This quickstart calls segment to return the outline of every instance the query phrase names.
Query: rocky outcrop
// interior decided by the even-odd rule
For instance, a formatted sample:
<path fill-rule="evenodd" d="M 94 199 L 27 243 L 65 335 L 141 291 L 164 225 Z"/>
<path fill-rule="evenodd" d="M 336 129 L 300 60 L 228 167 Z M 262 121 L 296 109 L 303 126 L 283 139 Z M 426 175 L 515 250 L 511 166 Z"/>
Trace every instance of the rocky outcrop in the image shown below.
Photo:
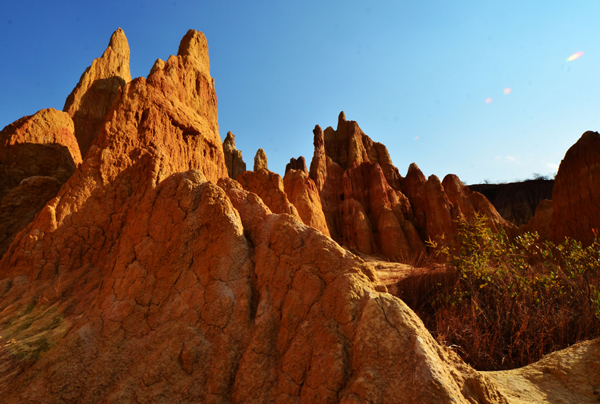
<path fill-rule="evenodd" d="M 536 363 L 517 369 L 498 372 L 486 372 L 486 377 L 496 385 L 508 402 L 515 403 L 531 404 L 548 402 L 553 403 L 597 403 L 600 392 L 600 338 L 574 345 L 564 350 L 547 355 Z"/>
<path fill-rule="evenodd" d="M 259 196 L 272 212 L 280 214 L 285 213 L 293 215 L 299 218 L 298 211 L 289 200 L 284 189 L 283 181 L 280 175 L 265 169 L 260 169 L 253 171 L 247 171 L 238 176 L 237 180 L 244 189 Z"/>
<path fill-rule="evenodd" d="M 299 216 L 303 223 L 320 231 L 325 235 L 330 236 L 320 200 L 318 189 L 305 170 L 289 169 L 286 173 L 283 179 L 285 193 L 287 197 L 297 210 Z"/>
<path fill-rule="evenodd" d="M 32 176 L 25 179 L 17 186 L 13 188 L 5 195 L 0 200 L 0 257 L 4 254 L 18 232 L 25 228 L 50 200 L 56 196 L 62 184 L 55 177 L 41 176 Z"/>
<path fill-rule="evenodd" d="M 214 93 L 210 77 L 201 69 L 205 42 L 202 34 L 190 31 L 182 42 L 179 55 L 156 65 L 148 79 L 135 79 L 124 87 L 88 156 L 57 195 L 15 240 L 0 263 L 0 321 L 3 344 L 0 348 L 0 389 L 4 402 L 190 402 L 227 403 L 291 401 L 338 402 L 409 401 L 447 402 L 458 397 L 473 397 L 481 402 L 493 402 L 498 394 L 485 378 L 462 363 L 457 356 L 439 346 L 408 307 L 387 293 L 370 266 L 315 229 L 305 226 L 292 215 L 272 213 L 259 197 L 240 188 L 228 177 L 216 129 Z"/>
<path fill-rule="evenodd" d="M 504 184 L 479 184 L 467 186 L 468 188 L 484 195 L 494 206 L 498 212 L 504 219 L 509 221 L 518 226 L 528 223 L 533 216 L 539 203 L 545 199 L 551 199 L 554 182 L 555 180 L 537 179 Z"/>
<path fill-rule="evenodd" d="M 530 220 L 527 225 L 521 226 L 519 228 L 519 232 L 537 232 L 541 240 L 549 239 L 551 234 L 551 225 L 553 212 L 551 200 L 546 199 L 541 201 L 536 208 L 535 215 Z"/>
<path fill-rule="evenodd" d="M 254 171 L 258 171 L 263 169 L 268 170 L 267 159 L 267 158 L 266 154 L 262 148 L 259 148 L 254 158 Z"/>
<path fill-rule="evenodd" d="M 423 186 L 424 190 L 425 204 L 424 204 L 426 223 L 424 237 L 426 239 L 436 240 L 443 236 L 448 237 L 454 234 L 457 227 L 455 220 L 459 219 L 460 215 L 457 207 L 453 205 L 445 192 L 442 184 L 437 176 L 431 174 Z"/>
<path fill-rule="evenodd" d="M 0 132 L 0 257 L 2 256 L 17 233 L 27 226 L 44 205 L 57 194 L 60 187 L 71 175 L 82 160 L 74 133 L 73 122 L 67 114 L 53 109 L 44 109 L 31 116 L 24 117 L 9 125 Z"/>
<path fill-rule="evenodd" d="M 285 174 L 286 172 L 286 175 L 289 170 L 299 170 L 303 171 L 308 174 L 308 171 L 305 160 L 303 156 L 301 156 L 297 159 L 293 158 L 290 159 L 290 163 L 287 164 L 285 170 Z"/>
<path fill-rule="evenodd" d="M 488 220 L 488 226 L 495 232 L 504 230 L 511 234 L 516 230 L 516 226 L 503 218 L 488 199 L 480 193 L 472 190 L 468 187 L 464 185 L 456 175 L 450 174 L 443 179 L 442 185 L 449 200 L 460 213 L 467 221 L 472 221 L 476 213 L 482 214 L 486 216 Z"/>
<path fill-rule="evenodd" d="M 235 137 L 232 132 L 228 132 L 226 137 L 223 143 L 223 149 L 225 160 L 225 164 L 227 168 L 228 174 L 230 178 L 235 179 L 242 173 L 246 171 L 246 164 L 243 160 L 242 156 L 242 152 L 238 150 L 235 146 Z"/>
<path fill-rule="evenodd" d="M 129 65 L 130 52 L 128 42 L 122 29 L 118 28 L 110 38 L 109 44 L 102 57 L 95 59 L 82 75 L 78 83 L 66 100 L 63 110 L 72 118 L 75 126 L 75 133 L 81 153 L 85 157 L 90 146 L 97 137 L 111 107 L 119 92 L 125 84 L 131 81 Z"/>
<path fill-rule="evenodd" d="M 194 39 L 199 43 L 197 47 L 183 48 L 178 56 L 173 56 L 164 64 L 164 69 L 158 68 L 147 79 L 139 78 L 127 84 L 116 102 L 107 124 L 103 126 L 98 139 L 79 168 L 74 173 L 56 197 L 42 211 L 34 221 L 13 243 L 3 258 L 2 267 L 4 277 L 28 267 L 28 276 L 54 277 L 63 268 L 87 266 L 97 267 L 119 237 L 122 228 L 139 198 L 173 173 L 197 169 L 208 179 L 214 181 L 227 175 L 217 124 L 216 98 L 212 79 L 207 74 L 205 37 L 200 33 L 191 30 L 184 39 Z M 41 253 L 31 255 L 28 251 L 32 248 Z"/>
<path fill-rule="evenodd" d="M 310 176 L 319 191 L 324 214 L 331 236 L 341 244 L 365 254 L 380 254 L 396 260 L 412 259 L 426 250 L 410 220 L 412 212 L 408 199 L 401 193 L 399 182 L 400 176 L 392 165 L 386 147 L 374 142 L 362 132 L 356 122 L 346 120 L 343 112 L 339 115 L 337 131 L 327 127 L 324 134 L 318 125 L 314 131 L 315 152 L 311 163 Z"/>
<path fill-rule="evenodd" d="M 565 237 L 574 238 L 586 244 L 590 244 L 594 238 L 593 229 L 600 231 L 600 133 L 587 131 L 581 137 L 567 152 L 559 167 L 555 180 L 552 196 L 552 208 L 551 239 L 556 242 L 562 242 Z"/>
<path fill-rule="evenodd" d="M 314 131 L 315 152 L 311 165 L 310 176 L 317 186 L 329 230 L 334 239 L 343 245 L 369 255 L 381 255 L 394 260 L 411 261 L 425 252 L 424 241 L 440 239 L 444 235 L 451 238 L 458 229 L 457 221 L 462 217 L 471 221 L 476 213 L 485 214 L 492 229 L 514 232 L 515 226 L 504 220 L 484 196 L 470 190 L 454 175 L 448 175 L 442 184 L 436 176 L 425 177 L 414 162 L 409 168 L 406 178 L 402 177 L 394 166 L 384 145 L 374 142 L 360 130 L 356 122 L 346 121 L 345 116 L 342 112 L 339 118 L 337 131 L 329 127 L 324 134 L 318 125 Z"/>
<path fill-rule="evenodd" d="M 75 169 L 82 161 L 75 137 L 73 123 L 67 114 L 53 109 L 44 109 L 31 116 L 24 117 L 5 127 L 0 134 L 0 169 L 3 173 L 0 177 L 0 196 L 5 194 L 11 189 L 17 186 L 23 179 L 36 175 L 53 176 L 63 183 L 69 178 Z"/>
<path fill-rule="evenodd" d="M 447 239 L 458 232 L 458 221 L 462 219 L 472 221 L 476 213 L 486 215 L 488 219 L 488 226 L 495 231 L 503 230 L 512 235 L 516 230 L 515 226 L 501 217 L 490 202 L 482 195 L 471 190 L 462 183 L 456 175 L 448 174 L 441 183 L 436 175 L 432 175 L 427 180 L 416 164 L 412 163 L 409 167 L 406 177 L 401 179 L 402 188 L 409 200 L 414 213 L 414 224 L 422 240 L 439 240 L 443 237 Z"/>
<path fill-rule="evenodd" d="M 107 403 L 130 402 L 167 403 L 435 403 L 507 403 L 521 400 L 509 383 L 514 380 L 475 371 L 460 360 L 453 350 L 440 346 L 427 331 L 419 318 L 378 279 L 374 266 L 348 251 L 318 230 L 303 224 L 295 215 L 274 213 L 265 199 L 228 177 L 216 119 L 216 98 L 209 71 L 206 41 L 201 33 L 190 30 L 182 40 L 178 55 L 156 62 L 148 79 L 135 79 L 124 86 L 89 153 L 56 195 L 16 238 L 0 261 L 0 393 L 4 403 Z M 590 402 L 598 388 L 596 343 L 574 346 L 560 361 L 552 360 L 519 375 L 528 391 L 570 391 L 569 401 Z M 368 160 L 345 170 L 329 158 L 316 163 L 318 167 L 339 167 L 347 183 L 367 185 L 348 197 L 358 206 L 369 201 L 366 195 L 385 200 L 379 205 L 370 201 L 369 220 L 397 214 L 398 192 L 390 186 L 381 165 Z M 571 368 L 578 369 L 575 386 L 559 389 Z M 266 168 L 251 174 L 273 180 Z M 319 179 L 321 184 L 338 179 L 329 175 Z M 303 180 L 302 170 L 289 170 Z M 552 401 L 541 393 L 533 399 Z"/>

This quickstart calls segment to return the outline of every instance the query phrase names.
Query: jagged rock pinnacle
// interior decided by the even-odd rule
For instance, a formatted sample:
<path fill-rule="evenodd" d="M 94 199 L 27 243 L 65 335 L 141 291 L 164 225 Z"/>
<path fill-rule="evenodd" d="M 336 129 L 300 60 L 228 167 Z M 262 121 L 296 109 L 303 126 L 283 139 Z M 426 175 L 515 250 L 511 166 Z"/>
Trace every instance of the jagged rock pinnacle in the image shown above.
<path fill-rule="evenodd" d="M 118 54 L 123 56 L 127 60 L 127 66 L 129 61 L 130 55 L 130 51 L 127 39 L 124 32 L 121 28 L 118 28 L 112 35 L 110 39 L 108 47 Z"/>
<path fill-rule="evenodd" d="M 257 171 L 264 168 L 268 170 L 267 159 L 267 157 L 265 151 L 261 148 L 259 148 L 255 156 L 254 161 L 254 171 Z"/>
<path fill-rule="evenodd" d="M 320 149 L 324 147 L 324 139 L 323 132 L 320 126 L 316 125 L 313 131 L 314 135 L 313 146 L 314 144 L 315 149 Z"/>
<path fill-rule="evenodd" d="M 193 58 L 198 60 L 198 66 L 199 70 L 207 74 L 210 72 L 210 64 L 208 54 L 208 47 L 206 37 L 202 32 L 190 29 L 181 40 L 178 52 L 178 56 Z"/>
<path fill-rule="evenodd" d="M 308 173 L 308 172 L 305 159 L 302 155 L 298 159 L 294 158 L 291 158 L 289 163 L 286 165 L 285 172 L 286 173 L 290 170 L 300 170 L 306 173 Z"/>
<path fill-rule="evenodd" d="M 101 57 L 94 60 L 92 64 L 82 75 L 79 82 L 67 98 L 63 109 L 73 120 L 75 127 L 75 134 L 80 148 L 81 154 L 84 158 L 93 141 L 97 138 L 101 127 L 109 110 L 113 103 L 120 88 L 131 81 L 129 62 L 130 52 L 128 42 L 123 30 L 119 28 L 112 34 L 107 48 Z"/>
<path fill-rule="evenodd" d="M 232 132 L 228 132 L 226 137 L 223 143 L 223 150 L 225 157 L 225 164 L 227 167 L 229 178 L 236 179 L 238 175 L 246 171 L 246 164 L 243 160 L 242 156 L 242 152 L 237 149 L 235 145 L 235 136 Z"/>

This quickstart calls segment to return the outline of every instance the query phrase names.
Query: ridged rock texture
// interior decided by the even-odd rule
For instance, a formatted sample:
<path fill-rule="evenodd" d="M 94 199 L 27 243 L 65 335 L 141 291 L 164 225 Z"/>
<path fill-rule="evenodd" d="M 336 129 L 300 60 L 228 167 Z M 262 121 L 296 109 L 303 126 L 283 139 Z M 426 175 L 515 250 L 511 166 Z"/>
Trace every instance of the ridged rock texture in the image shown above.
<path fill-rule="evenodd" d="M 310 169 L 310 176 L 319 190 L 322 206 L 331 237 L 343 245 L 368 255 L 379 254 L 397 260 L 410 259 L 424 252 L 425 247 L 409 219 L 412 213 L 408 199 L 397 189 L 391 188 L 390 182 L 398 187 L 399 174 L 392 168 L 387 150 L 382 144 L 376 143 L 363 133 L 355 121 L 346 121 L 343 111 L 339 116 L 337 131 L 328 126 L 324 133 L 318 125 L 314 131 L 314 140 L 315 150 Z"/>
<path fill-rule="evenodd" d="M 0 133 L 0 257 L 2 256 L 17 233 L 26 227 L 47 202 L 56 196 L 61 185 L 68 180 L 82 160 L 74 133 L 73 122 L 67 114 L 53 109 L 44 109 L 31 116 L 26 116 L 7 126 Z"/>
<path fill-rule="evenodd" d="M 310 179 L 306 170 L 296 169 L 287 170 L 283 180 L 284 190 L 289 200 L 297 210 L 300 217 L 303 223 L 320 231 L 325 235 L 330 236 L 326 221 L 321 204 L 318 190 L 314 182 Z"/>
<path fill-rule="evenodd" d="M 63 109 L 73 120 L 75 127 L 75 133 L 82 156 L 85 157 L 90 146 L 97 137 L 111 107 L 119 92 L 125 84 L 131 81 L 129 65 L 130 52 L 128 42 L 122 29 L 120 27 L 110 38 L 109 44 L 102 57 L 95 59 L 82 75 L 79 82 L 68 97 Z"/>
<path fill-rule="evenodd" d="M 224 141 L 223 142 L 223 150 L 225 159 L 225 163 L 227 168 L 228 174 L 230 178 L 235 179 L 242 173 L 246 171 L 246 164 L 243 160 L 242 156 L 242 152 L 237 149 L 235 145 L 235 137 L 232 132 L 228 132 Z"/>
<path fill-rule="evenodd" d="M 590 244 L 594 238 L 593 229 L 600 233 L 600 133 L 587 131 L 581 137 L 567 152 L 559 167 L 555 180 L 552 196 L 552 208 L 551 239 L 556 242 L 563 242 L 565 237 L 575 238 L 586 244 Z"/>
<path fill-rule="evenodd" d="M 270 171 L 267 169 L 263 168 L 252 171 L 247 171 L 238 176 L 237 181 L 241 184 L 242 188 L 259 196 L 266 205 L 274 213 L 281 214 L 285 213 L 300 217 L 297 210 L 289 200 L 284 189 L 283 180 L 279 174 Z"/>
<path fill-rule="evenodd" d="M 458 226 L 456 221 L 461 217 L 471 220 L 476 212 L 487 215 L 491 227 L 495 230 L 504 229 L 513 233 L 515 226 L 504 220 L 484 196 L 470 190 L 454 175 L 447 176 L 442 184 L 434 174 L 427 180 L 414 162 L 409 168 L 406 178 L 402 177 L 393 165 L 386 147 L 382 144 L 373 141 L 364 134 L 356 122 L 346 120 L 344 112 L 339 115 L 337 131 L 327 127 L 324 133 L 318 125 L 314 131 L 314 142 L 315 150 L 310 170 L 310 176 L 319 191 L 323 210 L 331 237 L 346 247 L 368 255 L 381 255 L 396 261 L 411 262 L 426 252 L 424 241 L 438 239 L 443 235 L 450 237 L 456 233 Z"/>
<path fill-rule="evenodd" d="M 287 206 L 281 178 L 261 167 L 246 183 L 229 178 L 218 132 L 215 87 L 209 73 L 208 51 L 204 34 L 191 30 L 184 36 L 177 55 L 155 63 L 147 79 L 138 78 L 122 86 L 84 160 L 75 170 L 54 199 L 17 235 L 0 262 L 0 396 L 3 403 L 508 403 L 554 401 L 544 391 L 579 402 L 593 402 L 600 385 L 597 341 L 570 348 L 540 363 L 508 373 L 481 374 L 463 363 L 453 350 L 441 346 L 431 337 L 419 318 L 399 299 L 387 293 L 373 265 L 342 247 L 324 233 L 302 223 L 297 212 L 275 212 L 277 206 Z M 369 158 L 342 166 L 329 157 L 313 160 L 319 175 L 315 187 L 309 194 L 300 192 L 300 200 L 316 204 L 316 191 L 326 196 L 330 180 L 357 205 L 369 202 L 370 218 L 410 216 L 410 206 L 397 188 L 401 179 L 386 161 L 380 147 L 363 148 Z M 280 205 L 247 189 L 253 181 L 281 191 Z M 302 170 L 289 170 L 291 186 L 313 188 Z M 314 139 L 322 146 L 315 151 L 326 157 L 322 133 Z M 369 140 L 353 129 L 356 139 L 369 146 Z M 388 198 L 378 205 L 368 198 Z M 360 190 L 351 195 L 347 182 Z"/>
<path fill-rule="evenodd" d="M 452 174 L 447 174 L 442 181 L 442 186 L 449 200 L 458 211 L 455 215 L 462 215 L 468 221 L 472 221 L 476 213 L 484 214 L 488 219 L 488 224 L 491 229 L 496 232 L 502 229 L 512 233 L 516 228 L 516 226 L 504 219 L 497 211 L 489 200 L 483 195 L 477 192 L 473 191 L 463 184 L 457 176 Z"/>

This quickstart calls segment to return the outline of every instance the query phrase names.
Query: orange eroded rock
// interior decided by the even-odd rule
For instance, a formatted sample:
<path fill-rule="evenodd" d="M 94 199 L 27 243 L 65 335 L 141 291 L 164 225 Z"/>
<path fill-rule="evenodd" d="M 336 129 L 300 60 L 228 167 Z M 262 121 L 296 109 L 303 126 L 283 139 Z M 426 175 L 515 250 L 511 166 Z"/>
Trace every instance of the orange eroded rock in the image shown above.
<path fill-rule="evenodd" d="M 242 156 L 242 152 L 238 150 L 235 146 L 235 136 L 230 132 L 228 132 L 226 138 L 223 142 L 223 150 L 225 158 L 225 162 L 227 169 L 229 177 L 233 179 L 237 178 L 238 175 L 246 171 L 246 164 L 243 160 Z"/>
<path fill-rule="evenodd" d="M 244 190 L 254 193 L 260 197 L 273 213 L 287 213 L 295 216 L 300 217 L 296 208 L 288 199 L 285 191 L 283 181 L 280 175 L 264 168 L 253 171 L 246 171 L 238 176 L 237 180 Z"/>
<path fill-rule="evenodd" d="M 488 224 L 493 231 L 505 230 L 512 235 L 516 230 L 516 226 L 502 218 L 493 206 L 483 195 L 471 190 L 463 184 L 456 175 L 448 174 L 441 183 L 438 177 L 432 174 L 427 180 L 416 164 L 412 163 L 409 167 L 407 175 L 401 182 L 402 188 L 409 200 L 414 214 L 414 225 L 423 240 L 440 240 L 443 235 L 447 240 L 458 231 L 458 220 L 462 217 L 470 222 L 474 217 L 475 213 L 484 214 L 488 217 Z"/>
<path fill-rule="evenodd" d="M 600 231 L 600 133 L 587 131 L 581 137 L 567 152 L 559 167 L 555 180 L 552 196 L 552 210 L 551 239 L 559 244 L 566 237 L 574 238 L 586 244 L 590 244 L 594 237 L 592 230 Z"/>
<path fill-rule="evenodd" d="M 424 185 L 424 193 L 426 202 L 426 210 L 425 214 L 426 218 L 425 238 L 434 240 L 439 239 L 443 234 L 447 237 L 454 234 L 457 227 L 455 220 L 459 218 L 459 210 L 450 201 L 438 177 L 434 175 L 428 177 L 427 181 Z"/>
<path fill-rule="evenodd" d="M 99 137 L 81 166 L 62 189 L 55 200 L 44 208 L 39 216 L 12 245 L 12 251 L 4 256 L 3 275 L 19 272 L 19 268 L 26 267 L 32 276 L 52 277 L 63 269 L 97 264 L 120 236 L 120 230 L 143 194 L 174 173 L 198 168 L 207 179 L 214 181 L 227 175 L 222 148 L 218 134 L 216 99 L 212 79 L 208 74 L 206 41 L 202 33 L 190 31 L 182 41 L 181 54 L 170 58 L 162 68 L 155 66 L 147 80 L 140 78 L 127 84 L 113 106 L 106 124 L 102 128 Z"/>
<path fill-rule="evenodd" d="M 439 346 L 413 311 L 386 290 L 373 265 L 348 251 L 321 232 L 300 222 L 296 214 L 274 213 L 269 206 L 290 209 L 279 177 L 262 168 L 248 177 L 247 184 L 267 185 L 276 198 L 262 198 L 228 177 L 216 122 L 216 98 L 208 70 L 207 42 L 201 33 L 190 30 L 181 43 L 179 55 L 156 63 L 148 79 L 137 79 L 124 86 L 87 157 L 57 194 L 16 238 L 0 262 L 0 395 L 5 403 L 237 403 L 497 403 L 520 402 L 510 383 L 520 378 L 526 391 L 542 391 L 529 376 L 541 374 L 535 366 L 511 379 L 480 373 L 465 365 L 452 350 Z M 314 163 L 328 174 L 317 178 L 316 189 L 332 182 L 350 196 L 342 201 L 366 217 L 352 229 L 368 225 L 374 217 L 380 234 L 389 221 L 402 225 L 398 215 L 407 215 L 398 190 L 391 187 L 379 163 L 363 161 L 348 170 L 328 158 Z M 578 372 L 578 389 L 560 384 L 569 368 L 596 369 L 598 360 L 587 362 L 578 356 L 596 346 L 588 343 L 572 350 L 568 360 L 549 361 L 557 375 L 544 376 L 544 383 L 552 382 L 563 392 L 592 399 L 598 372 Z M 367 239 L 353 238 L 359 243 L 375 240 L 376 232 L 364 231 Z M 441 183 L 434 177 L 430 182 L 440 198 Z M 20 184 L 25 185 L 44 177 L 32 177 Z"/>
<path fill-rule="evenodd" d="M 262 169 L 268 170 L 267 157 L 265 151 L 261 148 L 259 148 L 254 158 L 254 166 L 253 170 L 258 171 Z"/>
<path fill-rule="evenodd" d="M 308 168 L 307 170 L 306 162 L 303 156 L 301 156 L 297 159 L 293 158 L 290 159 L 290 163 L 287 164 L 285 170 L 286 175 L 289 170 L 301 170 L 305 172 L 306 173 L 308 173 Z"/>
<path fill-rule="evenodd" d="M 373 268 L 312 228 L 304 226 L 292 216 L 268 214 L 264 205 L 251 203 L 251 193 L 229 185 L 227 192 L 253 242 L 257 293 L 259 297 L 253 334 L 241 359 L 232 390 L 231 402 L 297 402 L 322 403 L 397 402 L 401 390 L 403 402 L 443 402 L 467 396 L 488 402 L 501 398 L 483 377 L 458 362 L 454 354 L 439 347 L 424 329 L 419 319 L 399 300 L 386 293 L 376 292 L 386 288 L 378 282 Z"/>
<path fill-rule="evenodd" d="M 465 219 L 469 221 L 473 220 L 475 213 L 484 214 L 488 219 L 488 226 L 495 232 L 502 229 L 512 235 L 516 230 L 516 226 L 502 217 L 487 198 L 479 192 L 473 191 L 463 184 L 457 176 L 452 174 L 448 174 L 441 183 L 451 203 L 458 209 Z"/>
<path fill-rule="evenodd" d="M 55 197 L 62 184 L 69 178 L 81 161 L 81 157 L 75 136 L 73 122 L 67 114 L 53 109 L 44 109 L 31 116 L 26 116 L 7 126 L 0 133 L 0 257 L 2 256 L 17 233 L 27 226 L 50 199 Z"/>
<path fill-rule="evenodd" d="M 413 211 L 413 223 L 423 240 L 427 240 L 426 224 L 427 222 L 427 209 L 428 211 L 427 199 L 425 191 L 425 184 L 427 183 L 427 179 L 415 163 L 411 163 L 406 176 L 401 182 L 402 188 L 409 201 Z"/>
<path fill-rule="evenodd" d="M 122 29 L 120 28 L 112 34 L 109 44 L 102 57 L 95 59 L 82 75 L 79 82 L 68 97 L 63 109 L 72 118 L 75 125 L 75 133 L 82 154 L 85 158 L 90 146 L 97 137 L 111 107 L 121 88 L 131 80 L 129 65 L 130 52 L 128 42 Z"/>
<path fill-rule="evenodd" d="M 303 223 L 320 231 L 325 235 L 330 236 L 321 204 L 319 194 L 315 184 L 309 177 L 305 170 L 288 169 L 283 179 L 284 187 L 286 195 L 289 200 L 296 208 Z"/>
<path fill-rule="evenodd" d="M 57 195 L 15 240 L 0 262 L 0 297 L 2 336 L 17 341 L 14 348 L 0 352 L 0 356 L 10 358 L 11 367 L 0 367 L 0 389 L 5 402 L 19 402 L 26 395 L 31 402 L 117 402 L 122 399 L 155 402 L 160 396 L 175 400 L 196 371 L 205 385 L 192 388 L 197 399 L 206 403 L 211 395 L 226 395 L 235 367 L 230 362 L 241 355 L 233 345 L 243 342 L 250 323 L 251 284 L 249 250 L 237 213 L 221 189 L 209 183 L 227 175 L 216 119 L 216 96 L 208 70 L 205 39 L 201 33 L 190 30 L 182 42 L 180 55 L 153 69 L 148 79 L 137 79 L 126 85 L 115 102 L 96 142 L 81 165 Z M 214 367 L 202 367 L 209 357 Z M 205 307 L 204 299 L 215 303 Z M 195 272 L 200 265 L 204 272 Z"/>
<path fill-rule="evenodd" d="M 338 121 L 338 129 L 327 128 L 324 134 L 318 126 L 314 130 L 314 139 L 315 151 L 311 165 L 310 176 L 317 186 L 330 235 L 341 244 L 365 254 L 381 254 L 395 260 L 410 260 L 424 252 L 425 248 L 411 221 L 413 214 L 409 201 L 400 190 L 400 176 L 396 168 L 392 165 L 386 147 L 374 142 L 360 130 L 356 122 L 346 120 L 342 111 Z"/>
<path fill-rule="evenodd" d="M 44 109 L 33 115 L 24 117 L 5 127 L 0 133 L 0 196 L 4 195 L 11 189 L 17 186 L 22 180 L 31 176 L 42 175 L 56 177 L 59 181 L 64 182 L 71 176 L 77 165 L 82 162 L 81 155 L 74 134 L 73 122 L 67 114 L 53 109 Z"/>

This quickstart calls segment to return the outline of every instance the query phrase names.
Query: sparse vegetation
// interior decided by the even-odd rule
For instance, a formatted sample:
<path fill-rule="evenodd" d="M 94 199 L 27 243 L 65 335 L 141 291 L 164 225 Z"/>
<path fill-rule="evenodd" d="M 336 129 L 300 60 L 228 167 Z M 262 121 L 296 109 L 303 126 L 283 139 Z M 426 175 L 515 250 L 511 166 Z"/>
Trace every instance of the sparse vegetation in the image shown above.
<path fill-rule="evenodd" d="M 511 181 L 503 180 L 492 181 L 486 178 L 480 183 L 487 185 L 502 185 L 512 183 L 519 183 L 529 181 L 551 181 L 555 178 L 557 173 L 549 174 L 545 175 L 538 173 L 532 173 L 530 178 L 520 179 L 516 179 L 516 178 Z M 472 184 L 475 185 L 480 185 L 478 184 Z"/>
<path fill-rule="evenodd" d="M 487 226 L 485 216 L 478 215 L 471 223 L 461 219 L 457 238 L 440 243 L 429 242 L 438 256 L 444 256 L 456 272 L 454 277 L 447 277 L 448 283 L 440 282 L 428 286 L 429 298 L 412 304 L 434 336 L 442 343 L 456 349 L 465 360 L 478 370 L 494 370 L 515 368 L 537 361 L 544 355 L 586 339 L 590 339 L 600 335 L 600 239 L 596 236 L 594 243 L 586 248 L 574 240 L 567 239 L 560 245 L 539 241 L 537 233 L 526 233 L 511 240 L 505 233 L 493 233 Z"/>
<path fill-rule="evenodd" d="M 531 179 L 533 180 L 542 180 L 547 181 L 554 180 L 552 179 L 556 176 L 554 174 L 552 177 L 549 175 L 543 175 L 539 173 L 533 173 Z M 531 180 L 530 179 L 526 179 L 529 180 Z"/>

